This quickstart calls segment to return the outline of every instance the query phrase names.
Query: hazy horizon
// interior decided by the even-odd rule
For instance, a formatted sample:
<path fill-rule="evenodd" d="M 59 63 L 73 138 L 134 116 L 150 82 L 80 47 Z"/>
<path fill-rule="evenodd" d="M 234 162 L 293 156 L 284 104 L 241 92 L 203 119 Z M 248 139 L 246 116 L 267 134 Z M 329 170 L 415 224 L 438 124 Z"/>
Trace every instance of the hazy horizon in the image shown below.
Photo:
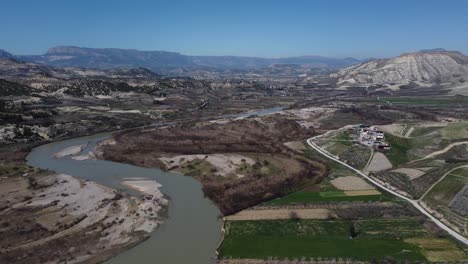
<path fill-rule="evenodd" d="M 352 58 L 361 60 L 372 59 L 382 59 L 387 58 L 392 56 L 381 56 L 367 57 L 345 56 L 327 56 L 319 54 L 301 54 L 289 56 L 282 56 L 278 57 L 270 56 L 250 56 L 240 55 L 222 54 L 218 55 L 206 54 L 189 54 L 181 52 L 169 50 L 156 50 L 158 49 L 150 50 L 146 50 L 131 48 L 102 47 L 87 47 L 68 45 L 56 45 L 49 48 L 62 47 L 71 47 L 87 49 L 109 49 L 132 50 L 136 50 L 146 52 L 160 51 L 178 53 L 182 55 L 193 56 L 198 56 L 231 57 L 245 57 L 275 59 L 297 57 L 321 57 L 341 59 Z M 423 49 L 415 50 L 410 50 L 402 52 L 393 56 L 398 56 L 406 53 L 417 52 L 426 50 L 430 50 L 441 49 L 449 51 L 457 51 L 461 52 L 466 55 L 465 53 L 459 50 L 455 50 L 447 49 L 439 47 L 434 47 L 432 48 Z M 0 46 L 0 49 L 4 50 L 13 54 L 21 56 L 24 55 L 42 55 L 47 53 L 47 49 L 41 53 L 33 54 L 18 54 L 2 48 Z"/>
<path fill-rule="evenodd" d="M 445 1 L 394 1 L 388 2 L 345 0 L 323 1 L 296 1 L 292 3 L 281 1 L 250 1 L 221 2 L 212 0 L 202 1 L 140 1 L 131 3 L 127 1 L 100 1 L 96 3 L 89 0 L 74 2 L 52 0 L 47 2 L 19 1 L 6 3 L 2 5 L 3 12 L 0 22 L 5 25 L 2 35 L 2 43 L 0 48 L 17 55 L 41 55 L 49 48 L 55 46 L 73 46 L 95 48 L 110 48 L 170 51 L 188 55 L 263 57 L 319 56 L 340 58 L 351 57 L 360 59 L 390 57 L 417 50 L 440 48 L 468 53 L 468 36 L 464 33 L 468 25 L 468 2 L 459 0 Z"/>

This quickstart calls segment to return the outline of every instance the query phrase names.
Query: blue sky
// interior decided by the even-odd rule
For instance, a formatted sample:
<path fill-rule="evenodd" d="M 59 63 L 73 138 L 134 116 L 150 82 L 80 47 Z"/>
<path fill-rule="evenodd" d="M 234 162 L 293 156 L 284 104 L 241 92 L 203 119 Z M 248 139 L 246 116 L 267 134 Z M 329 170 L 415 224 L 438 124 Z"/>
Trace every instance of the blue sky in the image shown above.
<path fill-rule="evenodd" d="M 439 47 L 468 53 L 468 0 L 405 0 L 291 0 L 287 1 L 269 0 L 195 0 L 191 1 L 173 0 L 134 1 L 82 0 L 78 1 L 56 0 L 4 0 L 0 6 L 0 48 L 16 54 L 42 54 L 50 47 L 58 45 L 69 45 L 100 48 L 104 47 L 175 51 L 191 55 L 234 55 L 280 57 L 302 55 L 319 55 L 335 57 L 353 56 L 357 58 L 394 56 L 404 52 Z"/>

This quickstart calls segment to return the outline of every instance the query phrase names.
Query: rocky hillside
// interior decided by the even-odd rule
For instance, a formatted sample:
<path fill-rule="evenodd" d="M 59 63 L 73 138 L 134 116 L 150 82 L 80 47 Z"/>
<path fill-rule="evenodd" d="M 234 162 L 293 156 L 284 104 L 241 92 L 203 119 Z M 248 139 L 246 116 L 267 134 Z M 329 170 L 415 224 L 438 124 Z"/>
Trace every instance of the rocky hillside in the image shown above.
<path fill-rule="evenodd" d="M 5 81 L 7 80 L 0 79 L 0 97 L 7 96 L 15 96 L 30 95 L 33 90 L 31 87 L 17 83 L 13 82 Z"/>
<path fill-rule="evenodd" d="M 414 81 L 429 83 L 454 82 L 464 81 L 463 77 L 468 76 L 468 57 L 461 53 L 456 51 L 447 51 L 440 49 L 411 53 L 407 53 L 395 58 L 374 60 L 346 68 L 331 76 L 338 79 L 338 84 L 386 84 L 416 82 Z"/>

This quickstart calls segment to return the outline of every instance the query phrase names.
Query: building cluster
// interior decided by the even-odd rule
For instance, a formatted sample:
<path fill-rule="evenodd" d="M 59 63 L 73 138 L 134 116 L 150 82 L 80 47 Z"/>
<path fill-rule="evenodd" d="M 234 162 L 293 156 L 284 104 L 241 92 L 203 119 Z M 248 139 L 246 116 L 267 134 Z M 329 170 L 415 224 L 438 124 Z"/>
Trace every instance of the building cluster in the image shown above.
<path fill-rule="evenodd" d="M 385 136 L 383 131 L 379 130 L 379 128 L 375 126 L 361 125 L 359 125 L 355 127 L 355 131 L 357 131 L 359 143 L 366 146 L 372 147 L 377 150 L 389 150 L 391 147 L 385 141 Z"/>

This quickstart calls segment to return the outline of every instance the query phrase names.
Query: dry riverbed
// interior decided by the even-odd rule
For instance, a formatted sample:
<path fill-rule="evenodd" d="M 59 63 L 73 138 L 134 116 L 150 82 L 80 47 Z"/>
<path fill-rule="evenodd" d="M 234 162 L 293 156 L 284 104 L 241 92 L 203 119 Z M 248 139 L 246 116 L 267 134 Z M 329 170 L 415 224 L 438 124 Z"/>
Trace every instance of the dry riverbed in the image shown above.
<path fill-rule="evenodd" d="M 9 177 L 0 180 L 0 230 L 2 237 L 0 244 L 0 263 L 99 263 L 136 244 L 149 237 L 150 232 L 154 231 L 162 221 L 167 201 L 158 190 L 159 186 L 155 181 L 139 180 L 137 184 L 144 184 L 153 188 L 138 189 L 142 194 L 141 199 L 136 198 L 90 181 L 82 181 L 65 174 L 55 174 L 47 172 L 43 172 L 36 175 Z M 132 186 L 137 183 L 130 181 L 126 184 Z"/>

